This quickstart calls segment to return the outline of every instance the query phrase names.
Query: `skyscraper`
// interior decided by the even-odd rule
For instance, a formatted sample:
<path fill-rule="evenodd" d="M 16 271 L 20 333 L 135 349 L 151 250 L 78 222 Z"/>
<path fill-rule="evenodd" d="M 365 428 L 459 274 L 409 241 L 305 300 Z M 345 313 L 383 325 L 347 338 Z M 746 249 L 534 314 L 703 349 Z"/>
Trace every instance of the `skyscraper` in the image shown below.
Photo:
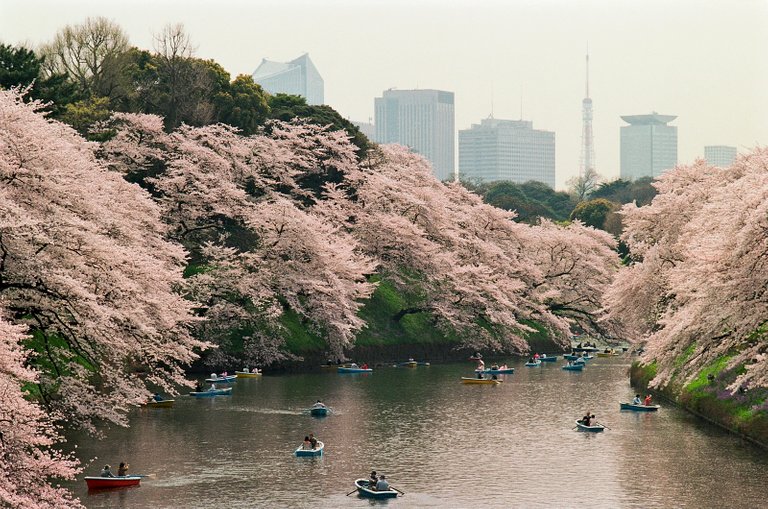
<path fill-rule="evenodd" d="M 398 143 L 409 147 L 432 162 L 434 175 L 440 180 L 454 178 L 455 164 L 454 152 L 455 146 L 455 116 L 453 92 L 434 90 L 397 90 L 391 89 L 383 92 L 382 97 L 375 98 L 375 141 L 379 143 Z"/>
<path fill-rule="evenodd" d="M 721 167 L 728 167 L 735 161 L 737 154 L 737 147 L 719 145 L 713 146 L 704 146 L 704 155 L 705 159 L 710 165 Z"/>
<path fill-rule="evenodd" d="M 621 116 L 622 120 L 630 124 L 620 128 L 621 147 L 620 164 L 620 178 L 630 180 L 648 176 L 655 177 L 672 168 L 677 164 L 677 127 L 666 125 L 677 117 L 669 115 L 663 115 L 653 112 L 647 115 Z"/>
<path fill-rule="evenodd" d="M 308 104 L 317 105 L 324 103 L 324 82 L 307 53 L 287 63 L 270 61 L 264 58 L 252 75 L 254 82 L 258 83 L 268 92 L 272 94 L 282 93 L 295 95 L 299 95 L 305 98 Z"/>
<path fill-rule="evenodd" d="M 582 102 L 582 141 L 580 163 L 580 177 L 586 176 L 589 170 L 595 171 L 595 159 L 592 121 L 593 117 L 592 102 L 589 91 L 589 55 L 587 52 L 586 59 L 586 68 L 585 97 Z"/>
<path fill-rule="evenodd" d="M 532 129 L 532 121 L 486 118 L 479 124 L 473 124 L 470 129 L 459 131 L 459 173 L 462 178 L 469 177 L 478 178 L 485 182 L 504 180 L 522 183 L 532 180 L 545 183 L 551 187 L 555 187 L 555 132 Z"/>

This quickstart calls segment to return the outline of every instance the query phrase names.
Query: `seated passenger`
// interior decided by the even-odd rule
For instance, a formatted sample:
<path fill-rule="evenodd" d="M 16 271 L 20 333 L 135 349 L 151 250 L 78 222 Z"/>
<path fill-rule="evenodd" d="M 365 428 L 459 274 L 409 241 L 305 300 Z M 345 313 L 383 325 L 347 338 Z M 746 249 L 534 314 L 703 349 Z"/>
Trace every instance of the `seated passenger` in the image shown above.
<path fill-rule="evenodd" d="M 302 446 L 302 449 L 307 450 L 311 449 L 312 448 L 311 443 L 309 439 L 309 436 L 305 436 Z"/>
<path fill-rule="evenodd" d="M 128 466 L 125 462 L 121 462 L 119 465 L 118 472 L 118 476 L 123 477 L 128 475 Z"/>
<path fill-rule="evenodd" d="M 386 480 L 386 476 L 382 474 L 376 484 L 376 490 L 379 491 L 385 491 L 389 490 L 389 485 L 387 481 Z"/>
<path fill-rule="evenodd" d="M 371 489 L 375 489 L 378 481 L 378 477 L 376 473 L 376 471 L 372 471 L 369 478 L 369 488 Z"/>
<path fill-rule="evenodd" d="M 159 393 L 155 393 L 152 397 L 153 401 L 158 402 L 163 401 L 164 399 Z"/>
<path fill-rule="evenodd" d="M 633 406 L 634 405 L 641 405 L 642 403 L 639 393 L 638 395 L 637 393 L 632 401 Z"/>
<path fill-rule="evenodd" d="M 116 476 L 111 472 L 110 467 L 111 469 L 110 465 L 105 465 L 103 469 L 100 474 L 100 477 L 107 477 L 111 478 Z"/>

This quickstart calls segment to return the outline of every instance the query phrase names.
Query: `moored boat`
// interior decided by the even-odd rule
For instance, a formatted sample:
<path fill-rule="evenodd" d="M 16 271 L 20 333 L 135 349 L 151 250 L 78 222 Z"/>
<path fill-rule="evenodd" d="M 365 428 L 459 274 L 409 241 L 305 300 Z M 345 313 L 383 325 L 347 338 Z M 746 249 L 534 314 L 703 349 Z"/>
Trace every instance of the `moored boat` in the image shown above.
<path fill-rule="evenodd" d="M 205 379 L 206 382 L 215 383 L 234 383 L 238 375 L 228 375 L 222 376 L 216 375 L 218 376 L 212 376 Z"/>
<path fill-rule="evenodd" d="M 562 366 L 562 369 L 566 370 L 575 371 L 582 371 L 584 367 L 584 364 L 579 363 L 581 364 L 567 364 Z"/>
<path fill-rule="evenodd" d="M 502 380 L 495 379 L 489 378 L 482 378 L 462 377 L 461 379 L 463 384 L 479 384 L 496 385 L 502 383 Z"/>
<path fill-rule="evenodd" d="M 602 432 L 606 427 L 600 424 L 590 425 L 583 425 L 580 420 L 575 421 L 577 427 L 579 431 L 594 432 Z"/>
<path fill-rule="evenodd" d="M 322 456 L 324 448 L 324 443 L 318 440 L 317 445 L 314 449 L 305 449 L 303 444 L 298 447 L 295 452 L 295 456 L 301 457 Z"/>
<path fill-rule="evenodd" d="M 235 376 L 238 378 L 256 378 L 262 376 L 262 373 L 259 371 L 254 372 L 252 371 L 247 372 L 243 371 L 235 371 Z"/>
<path fill-rule="evenodd" d="M 139 486 L 142 476 L 128 476 L 106 477 L 92 477 L 84 477 L 89 489 L 103 489 L 118 488 L 132 486 Z"/>
<path fill-rule="evenodd" d="M 152 400 L 145 404 L 146 407 L 151 408 L 169 408 L 173 406 L 176 400 L 170 399 L 166 399 L 158 401 Z"/>
<path fill-rule="evenodd" d="M 369 373 L 373 371 L 373 369 L 371 368 L 349 367 L 339 367 L 337 370 L 338 373 Z"/>
<path fill-rule="evenodd" d="M 194 391 L 189 393 L 189 395 L 198 398 L 212 397 L 220 395 L 231 395 L 232 391 L 231 387 L 227 388 L 219 389 L 211 389 L 204 391 Z"/>
<path fill-rule="evenodd" d="M 382 499 L 385 498 L 395 498 L 398 496 L 398 492 L 390 487 L 390 489 L 378 491 L 370 488 L 370 481 L 366 479 L 358 479 L 354 481 L 359 494 L 365 497 Z"/>
<path fill-rule="evenodd" d="M 660 405 L 646 405 L 640 404 L 626 403 L 622 402 L 620 405 L 620 410 L 630 410 L 635 411 L 646 412 L 657 411 L 660 407 Z"/>

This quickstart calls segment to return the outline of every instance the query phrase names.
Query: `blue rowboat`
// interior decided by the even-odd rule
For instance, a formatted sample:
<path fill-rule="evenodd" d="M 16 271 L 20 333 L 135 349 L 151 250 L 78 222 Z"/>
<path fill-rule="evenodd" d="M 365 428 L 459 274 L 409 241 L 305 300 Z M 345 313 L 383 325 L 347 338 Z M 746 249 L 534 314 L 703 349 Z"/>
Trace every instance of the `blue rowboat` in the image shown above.
<path fill-rule="evenodd" d="M 527 362 L 526 361 L 525 366 L 530 367 L 540 367 L 542 363 L 540 360 L 536 360 L 538 361 L 531 362 Z"/>
<path fill-rule="evenodd" d="M 624 402 L 620 403 L 620 410 L 628 410 L 644 412 L 649 412 L 656 411 L 661 407 L 658 405 L 646 405 L 648 406 L 642 404 L 638 405 L 630 403 L 623 403 Z"/>
<path fill-rule="evenodd" d="M 198 398 L 212 397 L 220 395 L 231 395 L 232 391 L 231 387 L 227 388 L 221 389 L 210 389 L 206 391 L 190 392 L 189 395 Z"/>
<path fill-rule="evenodd" d="M 358 491 L 361 496 L 378 499 L 395 498 L 398 496 L 398 492 L 393 489 L 379 491 L 370 489 L 370 482 L 366 479 L 358 479 L 354 481 Z"/>
<path fill-rule="evenodd" d="M 563 358 L 567 360 L 573 361 L 581 358 L 581 356 L 579 355 L 570 354 L 566 354 L 562 356 L 564 357 Z"/>
<path fill-rule="evenodd" d="M 598 424 L 588 426 L 583 424 L 579 420 L 575 421 L 577 428 L 578 426 L 578 431 L 595 432 L 601 432 L 605 430 L 605 426 Z"/>
<path fill-rule="evenodd" d="M 562 369 L 566 370 L 575 371 L 582 371 L 584 367 L 584 364 L 571 364 L 569 365 L 567 364 L 562 366 Z"/>
<path fill-rule="evenodd" d="M 546 357 L 540 357 L 539 360 L 543 362 L 556 362 L 557 358 L 557 356 L 548 356 Z"/>
<path fill-rule="evenodd" d="M 328 415 L 329 411 L 328 407 L 324 406 L 314 406 L 310 408 L 310 415 L 319 417 L 323 417 Z"/>
<path fill-rule="evenodd" d="M 205 379 L 206 382 L 215 383 L 234 383 L 238 375 L 228 375 L 226 376 L 222 376 L 210 377 Z"/>
<path fill-rule="evenodd" d="M 313 449 L 304 449 L 303 444 L 296 449 L 295 454 L 298 457 L 313 457 L 322 456 L 324 448 L 324 443 L 318 440 L 316 447 Z"/>
<path fill-rule="evenodd" d="M 513 374 L 514 372 L 514 368 L 498 369 L 492 369 L 488 368 L 490 369 L 481 369 L 483 370 L 477 369 L 475 371 L 476 373 L 491 374 Z"/>
<path fill-rule="evenodd" d="M 337 370 L 338 373 L 369 373 L 373 371 L 373 369 L 371 368 L 365 369 L 357 367 L 339 367 Z"/>
<path fill-rule="evenodd" d="M 574 360 L 573 359 L 573 364 L 585 365 L 586 363 L 586 362 L 583 358 L 579 358 Z"/>

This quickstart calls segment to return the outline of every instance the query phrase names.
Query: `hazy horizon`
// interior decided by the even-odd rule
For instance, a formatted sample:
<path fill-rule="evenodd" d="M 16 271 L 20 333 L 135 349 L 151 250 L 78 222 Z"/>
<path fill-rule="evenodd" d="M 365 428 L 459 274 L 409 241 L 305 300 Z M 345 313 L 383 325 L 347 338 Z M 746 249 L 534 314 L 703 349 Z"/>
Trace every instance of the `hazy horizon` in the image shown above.
<path fill-rule="evenodd" d="M 0 5 L 0 42 L 36 46 L 51 39 L 64 25 L 81 23 L 86 17 L 104 16 L 120 24 L 136 47 L 152 49 L 152 35 L 169 23 L 183 23 L 197 48 L 196 57 L 215 59 L 233 76 L 252 73 L 263 58 L 284 62 L 308 52 L 324 79 L 326 102 L 352 121 L 370 121 L 375 98 L 388 88 L 433 88 L 455 92 L 457 130 L 466 129 L 492 112 L 496 118 L 517 119 L 521 117 L 533 121 L 534 128 L 555 131 L 557 144 L 557 188 L 564 189 L 566 180 L 578 174 L 581 136 L 581 108 L 585 77 L 584 59 L 588 43 L 590 56 L 590 90 L 594 105 L 594 132 L 597 170 L 607 181 L 619 177 L 619 116 L 656 112 L 678 116 L 678 161 L 684 164 L 704 155 L 704 145 L 732 145 L 742 152 L 768 141 L 768 63 L 762 54 L 768 44 L 768 2 L 753 0 L 727 2 L 684 0 L 678 2 L 589 0 L 484 2 L 423 0 L 413 2 L 372 0 L 367 2 L 290 0 L 272 2 L 223 0 L 219 2 L 169 0 L 114 2 L 76 1 L 70 2 L 1 0 Z"/>

